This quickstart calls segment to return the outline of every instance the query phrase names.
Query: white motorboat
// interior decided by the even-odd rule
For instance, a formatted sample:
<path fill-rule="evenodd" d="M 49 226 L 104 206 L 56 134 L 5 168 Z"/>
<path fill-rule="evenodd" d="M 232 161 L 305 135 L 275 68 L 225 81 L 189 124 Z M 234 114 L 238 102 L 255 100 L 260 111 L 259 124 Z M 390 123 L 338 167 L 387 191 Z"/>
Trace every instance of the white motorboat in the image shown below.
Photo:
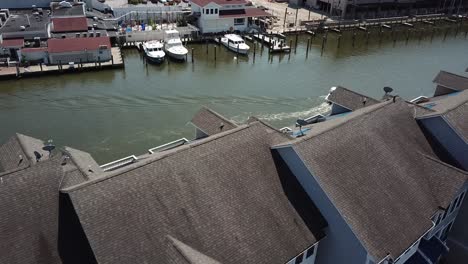
<path fill-rule="evenodd" d="M 240 54 L 246 54 L 248 53 L 250 48 L 240 36 L 235 34 L 226 34 L 220 40 L 222 44 L 232 51 L 233 51 Z"/>
<path fill-rule="evenodd" d="M 150 62 L 157 63 L 161 63 L 163 62 L 165 57 L 165 53 L 163 49 L 163 45 L 160 41 L 154 40 L 153 41 L 149 41 L 144 43 L 143 45 L 143 49 L 145 53 L 146 59 Z"/>
<path fill-rule="evenodd" d="M 165 31 L 165 43 L 164 47 L 167 54 L 169 56 L 175 59 L 180 60 L 185 60 L 186 56 L 188 52 L 187 48 L 184 47 L 179 35 L 179 32 L 176 30 L 169 30 Z"/>

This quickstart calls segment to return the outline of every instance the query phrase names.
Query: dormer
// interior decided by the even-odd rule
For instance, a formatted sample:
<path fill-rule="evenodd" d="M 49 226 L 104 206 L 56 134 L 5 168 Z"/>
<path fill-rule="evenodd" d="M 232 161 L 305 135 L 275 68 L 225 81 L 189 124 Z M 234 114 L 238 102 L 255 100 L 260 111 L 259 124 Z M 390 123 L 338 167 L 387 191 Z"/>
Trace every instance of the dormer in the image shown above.
<path fill-rule="evenodd" d="M 213 2 L 210 2 L 210 3 L 202 7 L 201 8 L 201 16 L 205 18 L 218 18 L 219 16 L 219 11 L 221 7 L 221 5 L 219 5 Z"/>

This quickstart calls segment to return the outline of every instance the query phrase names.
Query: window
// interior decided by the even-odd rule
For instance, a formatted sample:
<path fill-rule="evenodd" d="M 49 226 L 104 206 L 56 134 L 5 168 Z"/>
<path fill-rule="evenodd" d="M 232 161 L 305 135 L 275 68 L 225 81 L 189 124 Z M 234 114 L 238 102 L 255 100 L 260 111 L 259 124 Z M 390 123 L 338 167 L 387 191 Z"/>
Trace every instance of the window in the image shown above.
<path fill-rule="evenodd" d="M 303 259 L 303 253 L 301 253 L 301 254 L 297 256 L 295 260 L 295 264 L 299 264 L 302 263 Z"/>
<path fill-rule="evenodd" d="M 214 10 L 212 9 L 210 9 L 210 14 L 214 14 Z"/>
<path fill-rule="evenodd" d="M 234 21 L 234 25 L 244 25 L 245 19 L 246 18 L 235 18 Z"/>
<path fill-rule="evenodd" d="M 308 258 L 313 255 L 315 250 L 315 246 L 312 247 L 308 249 L 306 254 L 306 258 Z"/>
<path fill-rule="evenodd" d="M 213 9 L 215 10 L 215 14 L 218 14 L 218 9 Z"/>

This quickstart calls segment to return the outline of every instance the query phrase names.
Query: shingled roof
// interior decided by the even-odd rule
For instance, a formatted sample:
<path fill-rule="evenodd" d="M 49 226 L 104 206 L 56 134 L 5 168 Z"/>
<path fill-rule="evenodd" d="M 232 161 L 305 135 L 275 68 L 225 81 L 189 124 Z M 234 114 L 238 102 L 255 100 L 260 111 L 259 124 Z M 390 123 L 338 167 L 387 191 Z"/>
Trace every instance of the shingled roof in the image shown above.
<path fill-rule="evenodd" d="M 275 165 L 270 146 L 286 141 L 288 137 L 259 122 L 253 122 L 168 151 L 153 154 L 146 159 L 62 191 L 69 195 L 98 262 L 103 263 L 127 262 L 138 263 L 180 263 L 173 260 L 174 251 L 168 251 L 168 236 L 172 237 L 172 244 L 186 257 L 190 254 L 189 263 L 198 263 L 195 259 L 218 261 L 222 263 L 285 263 L 315 243 L 323 234 L 319 232 L 312 233 L 311 229 L 321 230 L 326 224 L 310 200 L 303 200 L 299 203 L 307 208 L 308 217 L 298 213 L 285 191 L 289 186 L 285 186 Z M 304 190 L 294 189 L 295 194 Z"/>
<path fill-rule="evenodd" d="M 206 107 L 202 107 L 194 116 L 191 121 L 192 124 L 208 136 L 212 135 L 228 130 L 232 129 L 237 127 L 237 125 L 214 111 Z"/>
<path fill-rule="evenodd" d="M 467 120 L 468 110 L 468 90 L 454 93 L 448 95 L 431 98 L 430 102 L 419 104 L 424 107 L 430 108 L 433 112 L 418 115 L 418 119 L 428 118 L 436 116 L 442 116 L 461 137 L 468 143 L 468 124 Z"/>
<path fill-rule="evenodd" d="M 43 141 L 36 139 L 20 134 L 16 134 L 0 147 L 0 173 L 6 171 L 12 170 L 31 165 L 36 163 L 36 156 L 35 151 L 39 155 L 41 160 L 44 160 L 48 158 L 48 153 L 41 148 L 44 146 Z"/>
<path fill-rule="evenodd" d="M 0 154 L 4 171 L 0 173 L 1 184 L 0 201 L 0 209 L 2 213 L 0 220 L 0 232 L 1 236 L 0 245 L 2 249 L 0 256 L 0 263 L 61 263 L 57 248 L 59 195 L 58 189 L 62 176 L 62 171 L 58 157 L 49 158 L 43 157 L 38 163 L 33 155 L 34 151 L 42 152 L 42 141 L 18 134 L 0 148 Z M 22 165 L 18 166 L 18 155 L 23 155 Z M 12 158 L 6 161 L 7 156 Z"/>
<path fill-rule="evenodd" d="M 444 95 L 452 92 L 466 90 L 468 89 L 468 77 L 463 76 L 448 72 L 444 71 L 440 71 L 433 81 L 434 83 L 438 84 L 434 94 L 434 97 Z"/>
<path fill-rule="evenodd" d="M 104 172 L 89 153 L 85 152 L 69 147 L 65 147 L 63 155 L 62 166 L 65 176 L 60 188 L 65 188 L 91 180 L 96 178 Z"/>
<path fill-rule="evenodd" d="M 383 259 L 389 253 L 394 260 L 433 226 L 430 219 L 440 206 L 446 208 L 467 177 L 467 173 L 450 166 L 437 160 L 413 117 L 412 108 L 399 99 L 395 103 L 388 101 L 357 110 L 337 120 L 320 123 L 311 130 L 308 135 L 292 142 L 292 146 L 318 181 L 321 186 L 368 252 L 377 260 Z"/>
<path fill-rule="evenodd" d="M 368 106 L 379 103 L 379 101 L 375 99 L 340 86 L 338 86 L 327 96 L 327 100 L 331 102 L 353 111 L 363 107 Z M 364 99 L 367 101 L 363 104 Z"/>

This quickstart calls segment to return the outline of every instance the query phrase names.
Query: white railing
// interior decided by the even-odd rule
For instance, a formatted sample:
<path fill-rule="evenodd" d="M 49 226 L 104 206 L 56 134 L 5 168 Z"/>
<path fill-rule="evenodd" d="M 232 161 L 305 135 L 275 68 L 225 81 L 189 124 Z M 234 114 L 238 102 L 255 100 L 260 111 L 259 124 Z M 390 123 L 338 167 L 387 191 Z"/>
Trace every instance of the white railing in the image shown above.
<path fill-rule="evenodd" d="M 118 160 L 116 160 L 111 162 L 100 166 L 102 169 L 105 172 L 114 170 L 130 164 L 133 163 L 139 159 L 134 155 L 132 155 Z"/>
<path fill-rule="evenodd" d="M 181 138 L 181 139 L 176 140 L 159 146 L 152 148 L 148 150 L 150 154 L 154 154 L 154 153 L 163 151 L 175 148 L 183 145 L 190 141 L 185 138 Z"/>

